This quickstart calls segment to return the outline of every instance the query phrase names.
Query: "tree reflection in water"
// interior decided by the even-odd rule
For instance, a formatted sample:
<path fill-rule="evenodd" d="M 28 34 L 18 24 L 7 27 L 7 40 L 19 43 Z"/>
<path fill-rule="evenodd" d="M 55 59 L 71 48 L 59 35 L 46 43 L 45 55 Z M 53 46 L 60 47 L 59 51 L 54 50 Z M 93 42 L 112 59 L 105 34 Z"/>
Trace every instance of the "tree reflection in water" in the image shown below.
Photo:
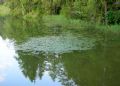
<path fill-rule="evenodd" d="M 53 80 L 53 81 L 60 80 L 58 81 L 62 83 L 62 85 L 69 86 L 76 86 L 76 85 L 72 78 L 68 77 L 68 73 L 66 71 L 64 67 L 65 65 L 63 64 L 67 61 L 64 61 L 64 56 L 63 56 L 65 53 L 68 54 L 67 58 L 68 56 L 69 58 L 69 54 L 76 54 L 71 52 L 73 51 L 88 50 L 89 50 L 93 48 L 95 42 L 96 41 L 90 38 L 79 36 L 81 37 L 77 37 L 70 33 L 66 34 L 62 34 L 59 36 L 54 36 L 36 37 L 38 38 L 33 37 L 29 39 L 21 44 L 17 45 L 17 49 L 20 57 L 18 58 L 17 59 L 19 63 L 22 70 L 23 74 L 27 77 L 33 82 L 35 81 L 38 76 L 41 80 L 45 72 L 49 72 L 49 77 L 50 75 Z M 75 57 L 73 57 L 72 58 L 67 60 L 71 60 L 71 59 Z M 80 71 L 76 71 L 74 72 L 78 72 Z M 74 68 L 71 69 L 74 70 Z M 70 64 L 72 64 L 71 62 Z"/>
<path fill-rule="evenodd" d="M 4 23 L 4 29 L 0 29 L 0 34 L 4 37 L 14 38 L 16 42 L 16 46 L 19 47 L 19 44 L 24 43 L 24 44 L 20 49 L 16 49 L 19 55 L 20 56 L 16 58 L 20 66 L 21 70 L 25 76 L 25 77 L 29 78 L 32 82 L 35 82 L 38 77 L 42 80 L 43 76 L 47 71 L 53 80 L 53 81 L 60 80 L 58 81 L 62 83 L 62 85 L 69 86 L 76 86 L 74 85 L 81 86 L 120 86 L 120 67 L 119 69 L 120 61 L 120 42 L 119 38 L 117 38 L 116 39 L 116 34 L 113 38 L 115 37 L 114 41 L 110 35 L 110 37 L 107 37 L 113 40 L 109 40 L 109 39 L 106 38 L 101 41 L 101 40 L 97 43 L 94 41 L 96 45 L 94 45 L 93 40 L 89 38 L 90 42 L 89 44 L 87 40 L 84 42 L 83 40 L 82 43 L 79 31 L 77 35 L 72 35 L 72 33 L 75 34 L 77 30 L 73 29 L 72 31 L 70 30 L 62 29 L 61 27 L 61 32 L 56 32 L 60 34 L 53 34 L 53 33 L 52 29 L 43 27 L 41 27 L 42 25 L 37 26 L 31 23 L 29 25 L 29 23 L 14 19 L 6 19 L 6 23 Z M 38 44 L 43 43 L 42 47 Z M 84 46 L 85 48 L 87 43 L 88 47 L 84 49 Z M 81 43 L 86 45 L 82 46 L 81 47 Z M 49 49 L 45 47 L 49 45 Z M 61 54 L 53 54 L 56 52 Z M 96 40 L 100 40 L 96 37 L 95 38 Z M 72 52 L 65 52 L 67 51 L 71 50 L 70 51 Z M 62 45 L 63 42 L 66 45 Z M 92 34 L 88 34 L 86 35 L 90 35 Z M 89 47 L 89 46 L 89 45 L 93 47 Z M 84 36 L 83 39 L 84 41 Z M 31 38 L 30 40 L 28 39 Z"/>
<path fill-rule="evenodd" d="M 120 83 L 116 81 L 119 80 L 120 80 L 120 78 L 117 76 L 120 75 L 119 70 L 120 72 L 120 68 L 117 67 L 117 64 L 118 66 L 120 61 L 119 58 L 119 54 L 120 48 L 119 50 L 120 45 L 118 43 L 108 42 L 108 45 L 103 47 L 101 44 L 96 45 L 95 49 L 88 50 L 82 51 L 75 51 L 59 54 L 58 55 L 49 53 L 46 54 L 42 52 L 38 53 L 40 54 L 35 54 L 28 52 L 17 51 L 20 57 L 18 58 L 17 59 L 20 65 L 22 71 L 24 75 L 30 79 L 33 83 L 38 77 L 42 80 L 42 76 L 46 73 L 44 72 L 48 72 L 50 77 L 54 80 L 53 81 L 59 80 L 59 83 L 60 81 L 62 85 L 67 86 L 88 86 L 115 86 L 113 85 L 119 86 Z M 115 43 L 115 46 L 112 45 Z M 112 46 L 112 51 L 111 49 Z M 108 53 L 111 52 L 113 53 Z"/>
<path fill-rule="evenodd" d="M 67 75 L 67 73 L 65 69 L 64 68 L 61 56 L 58 57 L 57 55 L 51 55 L 53 54 L 45 55 L 44 53 L 38 54 L 40 55 L 35 55 L 28 53 L 20 52 L 20 51 L 18 52 L 20 57 L 18 58 L 17 59 L 20 65 L 22 71 L 25 76 L 26 77 L 30 79 L 32 81 L 30 82 L 35 82 L 36 78 L 42 79 L 42 76 L 46 73 L 44 72 L 48 72 L 51 77 L 53 81 L 59 80 L 59 83 L 60 81 L 63 85 L 68 86 L 76 86 L 73 80 L 68 78 Z"/>

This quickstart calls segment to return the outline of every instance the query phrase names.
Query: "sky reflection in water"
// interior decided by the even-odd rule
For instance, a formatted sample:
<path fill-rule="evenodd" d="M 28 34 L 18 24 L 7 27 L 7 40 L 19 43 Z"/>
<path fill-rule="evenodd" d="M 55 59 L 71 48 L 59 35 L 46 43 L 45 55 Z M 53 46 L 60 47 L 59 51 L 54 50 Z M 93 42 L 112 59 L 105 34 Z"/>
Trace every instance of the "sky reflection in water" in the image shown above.
<path fill-rule="evenodd" d="M 101 40 L 101 35 L 99 39 L 99 37 L 93 37 L 94 35 L 88 33 L 83 35 L 78 31 L 80 30 L 76 29 L 69 30 L 69 28 L 66 29 L 58 28 L 58 32 L 56 31 L 53 35 L 53 30 L 50 28 L 43 28 L 41 25 L 37 27 L 32 23 L 24 22 L 19 20 L 13 19 L 9 19 L 8 21 L 8 17 L 4 22 L 3 29 L 1 24 L 0 29 L 0 33 L 2 37 L 5 36 L 13 39 L 17 42 L 15 42 L 9 39 L 4 39 L 0 37 L 0 86 L 104 86 L 120 86 L 120 69 L 118 65 L 120 65 L 120 42 L 119 38 L 116 38 L 116 35 L 112 37 L 111 36 L 107 38 Z M 35 81 L 36 82 L 31 82 L 31 81 Z M 113 40 L 109 40 L 109 38 L 111 39 Z M 55 58 L 58 57 L 60 58 Z"/>
<path fill-rule="evenodd" d="M 6 76 L 8 75 L 5 74 L 6 70 L 7 72 L 9 68 L 13 65 L 14 65 L 15 60 L 14 59 L 13 57 L 16 57 L 17 55 L 15 51 L 14 44 L 14 42 L 9 40 L 10 39 L 3 40 L 1 36 L 0 38 L 0 82 L 3 82 L 4 81 Z"/>
<path fill-rule="evenodd" d="M 22 71 L 19 67 L 19 65 L 15 58 L 15 57 L 19 58 L 18 54 L 16 52 L 15 45 L 14 41 L 8 40 L 10 39 L 6 39 L 4 40 L 1 36 L 0 38 L 0 86 L 22 86 L 20 85 L 25 86 L 39 86 L 40 84 L 46 86 L 51 86 L 49 85 L 56 86 L 61 86 L 61 82 L 60 84 L 59 80 L 53 81 L 49 75 L 49 71 L 44 71 L 44 73 L 41 80 L 38 78 L 37 77 L 35 83 L 31 82 L 28 78 L 23 75 Z"/>

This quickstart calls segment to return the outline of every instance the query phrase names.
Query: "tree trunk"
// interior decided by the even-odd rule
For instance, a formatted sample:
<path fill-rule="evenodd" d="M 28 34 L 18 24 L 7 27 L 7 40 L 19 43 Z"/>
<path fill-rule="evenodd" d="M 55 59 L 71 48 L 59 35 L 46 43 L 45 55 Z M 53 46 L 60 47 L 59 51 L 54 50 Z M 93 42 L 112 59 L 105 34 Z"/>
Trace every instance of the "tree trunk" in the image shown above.
<path fill-rule="evenodd" d="M 107 15 L 107 1 L 105 0 L 104 3 L 104 10 L 105 14 L 104 12 L 105 18 L 105 24 L 107 25 L 108 24 Z"/>
<path fill-rule="evenodd" d="M 53 0 L 50 0 L 50 13 L 52 16 L 53 12 Z"/>

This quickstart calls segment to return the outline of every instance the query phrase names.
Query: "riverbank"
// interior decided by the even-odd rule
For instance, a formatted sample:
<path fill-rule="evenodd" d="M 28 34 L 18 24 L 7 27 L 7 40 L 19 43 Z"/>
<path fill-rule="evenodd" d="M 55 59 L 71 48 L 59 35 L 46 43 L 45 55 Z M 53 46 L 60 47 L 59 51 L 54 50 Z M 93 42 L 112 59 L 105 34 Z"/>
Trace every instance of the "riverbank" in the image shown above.
<path fill-rule="evenodd" d="M 21 20 L 29 22 L 33 25 L 37 25 L 36 24 L 41 22 L 45 25 L 45 29 L 47 27 L 49 29 L 53 28 L 52 29 L 56 28 L 60 29 L 64 29 L 64 31 L 68 30 L 79 34 L 88 34 L 89 32 L 90 36 L 100 36 L 104 37 L 108 36 L 109 38 L 113 38 L 114 36 L 114 39 L 120 37 L 120 25 L 108 25 L 98 24 L 94 22 L 90 22 L 77 19 L 72 19 L 63 15 L 42 15 L 42 17 L 33 19 L 25 19 L 21 17 L 20 19 L 23 19 Z M 5 8 L 8 9 L 4 12 L 4 11 L 1 12 L 0 10 L 1 14 L 3 12 L 4 14 L 6 11 L 6 15 L 8 13 L 9 15 L 9 9 Z M 2 8 L 0 8 L 1 9 L 5 7 L 2 6 Z M 2 15 L 1 17 L 6 17 Z M 18 18 L 17 19 L 18 21 Z"/>
<path fill-rule="evenodd" d="M 90 22 L 79 20 L 75 19 L 71 19 L 66 17 L 62 15 L 54 15 L 50 16 L 52 15 L 46 15 L 48 16 L 43 16 L 43 21 L 46 26 L 50 28 L 53 27 L 61 27 L 65 29 L 70 29 L 70 30 L 74 29 L 78 31 L 75 32 L 81 32 L 85 31 L 91 33 L 93 35 L 98 34 L 102 35 L 109 34 L 107 35 L 112 35 L 117 34 L 115 35 L 120 35 L 120 25 L 115 24 L 117 25 L 108 25 L 98 24 Z"/>

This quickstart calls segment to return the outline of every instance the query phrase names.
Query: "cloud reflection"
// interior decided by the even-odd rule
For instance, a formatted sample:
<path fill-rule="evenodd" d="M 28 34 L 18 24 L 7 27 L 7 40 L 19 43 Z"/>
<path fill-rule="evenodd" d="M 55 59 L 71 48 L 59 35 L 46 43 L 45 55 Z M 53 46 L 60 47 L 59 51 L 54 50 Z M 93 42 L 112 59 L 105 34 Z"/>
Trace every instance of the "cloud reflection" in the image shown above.
<path fill-rule="evenodd" d="M 0 75 L 0 82 L 3 82 L 4 81 L 4 77 Z"/>
<path fill-rule="evenodd" d="M 16 57 L 17 55 L 15 51 L 14 42 L 8 39 L 6 39 L 4 40 L 0 35 L 0 82 L 4 81 L 5 79 L 5 73 L 9 68 L 10 67 L 14 64 L 14 60 L 15 61 L 13 57 Z"/>

